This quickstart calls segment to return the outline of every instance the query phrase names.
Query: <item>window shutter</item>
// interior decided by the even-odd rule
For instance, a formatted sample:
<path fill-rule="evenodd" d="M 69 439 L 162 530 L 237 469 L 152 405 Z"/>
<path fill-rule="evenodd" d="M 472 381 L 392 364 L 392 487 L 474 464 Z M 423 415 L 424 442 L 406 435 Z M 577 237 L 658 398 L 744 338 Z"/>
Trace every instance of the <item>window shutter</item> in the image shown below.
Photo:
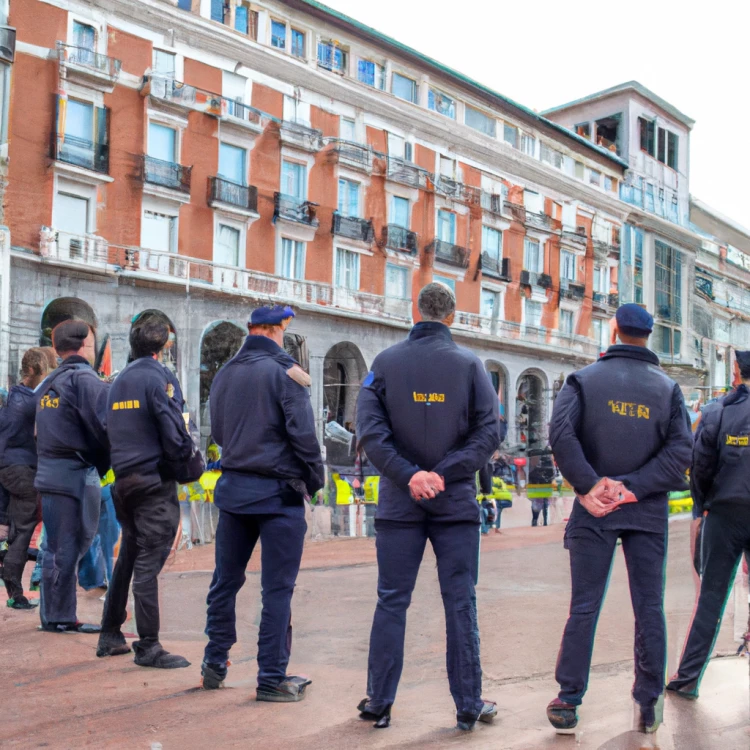
<path fill-rule="evenodd" d="M 102 172 L 108 172 L 108 135 L 108 126 L 109 122 L 108 111 L 107 107 L 97 107 L 95 110 L 95 132 L 94 157 L 97 169 Z"/>

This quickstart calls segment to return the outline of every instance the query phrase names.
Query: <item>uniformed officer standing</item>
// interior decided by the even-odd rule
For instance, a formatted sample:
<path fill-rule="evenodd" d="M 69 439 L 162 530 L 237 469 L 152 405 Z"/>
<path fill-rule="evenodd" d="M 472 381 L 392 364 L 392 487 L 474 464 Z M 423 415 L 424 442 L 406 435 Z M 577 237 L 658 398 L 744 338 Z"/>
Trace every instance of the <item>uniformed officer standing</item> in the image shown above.
<path fill-rule="evenodd" d="M 686 698 L 697 698 L 700 684 L 720 628 L 722 616 L 742 553 L 750 548 L 750 351 L 735 351 L 735 366 L 741 382 L 731 393 L 705 409 L 694 446 L 691 473 L 691 490 L 694 504 L 704 516 L 700 533 L 702 577 L 699 599 L 677 673 L 666 688 Z"/>
<path fill-rule="evenodd" d="M 406 615 L 428 538 L 435 553 L 446 619 L 448 676 L 459 728 L 470 731 L 478 719 L 489 723 L 497 713 L 496 705 L 481 698 L 481 673 L 475 589 L 478 567 L 480 508 L 476 501 L 475 475 L 499 446 L 498 399 L 482 363 L 473 353 L 454 344 L 450 331 L 456 304 L 453 292 L 442 283 L 430 283 L 421 290 L 417 304 L 423 321 L 415 325 L 406 340 L 377 355 L 360 391 L 357 408 L 357 433 L 360 444 L 382 475 L 376 519 L 378 572 L 378 601 L 371 630 L 367 696 L 359 705 L 361 718 L 375 720 L 375 727 L 387 727 L 402 671 Z"/>
<path fill-rule="evenodd" d="M 88 324 L 79 320 L 67 320 L 56 326 L 52 333 L 53 343 L 62 363 L 37 389 L 36 415 L 38 466 L 35 485 L 41 494 L 46 537 L 42 563 L 41 602 L 40 611 L 42 629 L 54 632 L 99 632 L 99 626 L 79 623 L 76 616 L 76 576 L 78 563 L 90 546 L 98 527 L 100 504 L 100 478 L 110 469 L 109 446 L 106 431 L 106 397 L 110 386 L 98 378 L 91 365 L 95 358 L 95 337 Z"/>
<path fill-rule="evenodd" d="M 646 348 L 654 319 L 637 304 L 625 304 L 617 311 L 615 325 L 620 344 L 611 346 L 600 360 L 569 376 L 557 398 L 550 426 L 550 444 L 562 475 L 572 484 L 578 496 L 565 532 L 565 546 L 570 552 L 572 592 L 571 607 L 557 662 L 556 677 L 561 689 L 558 698 L 548 705 L 548 719 L 559 732 L 572 731 L 578 722 L 577 712 L 587 688 L 596 624 L 603 601 L 618 537 L 622 540 L 635 616 L 635 679 L 632 696 L 640 708 L 640 729 L 654 733 L 661 720 L 666 660 L 666 634 L 663 606 L 668 507 L 667 492 L 684 486 L 684 473 L 689 464 L 692 441 L 688 417 L 680 387 L 660 369 L 658 358 Z"/>
<path fill-rule="evenodd" d="M 131 329 L 130 344 L 134 361 L 119 374 L 110 390 L 108 402 L 108 424 L 115 481 L 113 495 L 117 516 L 122 528 L 122 542 L 105 603 L 97 654 L 101 657 L 128 653 L 130 649 L 120 629 L 127 617 L 126 607 L 131 579 L 135 604 L 135 616 L 139 639 L 133 642 L 136 665 L 168 669 L 190 666 L 187 660 L 164 650 L 159 641 L 158 577 L 169 555 L 180 521 L 176 481 L 197 481 L 204 469 L 200 456 L 195 462 L 196 450 L 183 419 L 181 407 L 172 396 L 172 387 L 158 356 L 168 341 L 169 330 L 166 324 L 157 320 L 151 320 Z M 179 476 L 190 462 L 192 477 Z"/>
<path fill-rule="evenodd" d="M 10 495 L 9 517 L 10 525 L 9 547 L 3 561 L 2 574 L 8 596 L 8 606 L 15 609 L 29 609 L 37 605 L 36 599 L 32 604 L 24 595 L 22 576 L 27 561 L 28 547 L 40 516 L 40 498 L 34 484 L 37 461 L 37 453 L 34 432 L 36 409 L 36 400 L 34 390 L 47 375 L 49 366 L 45 353 L 40 348 L 32 348 L 25 353 L 22 360 L 22 381 L 10 389 L 7 406 L 0 411 L 0 482 Z"/>
<path fill-rule="evenodd" d="M 215 488 L 214 501 L 220 512 L 216 538 L 216 568 L 209 592 L 206 632 L 209 638 L 202 667 L 203 685 L 206 689 L 218 688 L 226 677 L 229 650 L 236 641 L 236 595 L 245 582 L 245 570 L 259 538 L 262 545 L 261 585 L 263 606 L 258 639 L 258 685 L 256 695 L 258 701 L 289 702 L 302 700 L 309 679 L 286 675 L 291 647 L 291 600 L 300 565 L 306 528 L 304 498 L 317 492 L 324 484 L 324 471 L 308 389 L 309 377 L 283 348 L 284 331 L 295 315 L 291 308 L 278 306 L 257 308 L 251 315 L 248 335 L 239 353 L 217 373 L 210 391 L 211 430 L 216 443 L 222 447 L 222 475 Z"/>

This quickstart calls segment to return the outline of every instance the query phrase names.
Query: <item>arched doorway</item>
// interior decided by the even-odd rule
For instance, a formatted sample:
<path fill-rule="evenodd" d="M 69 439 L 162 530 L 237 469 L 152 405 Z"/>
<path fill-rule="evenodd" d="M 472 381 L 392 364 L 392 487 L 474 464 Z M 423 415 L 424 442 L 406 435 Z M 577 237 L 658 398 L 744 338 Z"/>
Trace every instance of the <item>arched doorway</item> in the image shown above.
<path fill-rule="evenodd" d="M 221 367 L 236 354 L 242 344 L 247 333 L 236 324 L 226 321 L 217 321 L 209 326 L 202 337 L 200 353 L 200 403 L 202 411 L 208 400 L 213 379 Z"/>
<path fill-rule="evenodd" d="M 529 368 L 519 377 L 516 391 L 515 416 L 519 442 L 525 449 L 540 449 L 546 447 L 547 437 L 547 402 L 548 398 L 547 379 L 545 374 L 539 370 Z"/>
<path fill-rule="evenodd" d="M 354 441 L 347 438 L 347 433 L 353 434 L 357 398 L 360 386 L 367 372 L 367 367 L 360 351 L 356 345 L 350 342 L 342 342 L 332 347 L 325 356 L 323 372 L 324 376 L 324 408 L 326 412 L 326 424 L 335 423 L 339 427 L 327 426 L 325 432 L 325 442 L 329 464 L 349 466 L 354 462 Z"/>
<path fill-rule="evenodd" d="M 499 416 L 508 426 L 508 376 L 505 367 L 497 361 L 489 360 L 485 363 L 485 368 L 492 383 L 494 389 L 498 396 Z"/>
<path fill-rule="evenodd" d="M 52 346 L 52 330 L 60 323 L 66 320 L 75 319 L 82 320 L 88 324 L 96 331 L 98 324 L 96 316 L 90 305 L 82 299 L 75 297 L 62 297 L 54 300 L 47 305 L 43 312 L 41 321 L 40 346 Z"/>
<path fill-rule="evenodd" d="M 131 329 L 139 325 L 152 321 L 157 321 L 165 324 L 169 327 L 170 333 L 169 344 L 162 353 L 161 361 L 176 375 L 178 371 L 178 342 L 176 329 L 169 317 L 161 311 L 156 309 L 148 309 L 134 316 L 131 323 Z"/>

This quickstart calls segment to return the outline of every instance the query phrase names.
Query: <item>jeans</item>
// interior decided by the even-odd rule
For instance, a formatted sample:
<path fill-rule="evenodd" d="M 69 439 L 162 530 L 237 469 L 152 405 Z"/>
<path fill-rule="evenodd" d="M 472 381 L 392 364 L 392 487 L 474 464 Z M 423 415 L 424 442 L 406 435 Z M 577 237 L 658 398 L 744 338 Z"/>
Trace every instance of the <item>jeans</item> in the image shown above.
<path fill-rule="evenodd" d="M 532 500 L 532 526 L 538 526 L 538 521 L 540 513 L 543 515 L 544 526 L 548 526 L 548 516 L 549 500 L 545 499 L 543 500 Z"/>
<path fill-rule="evenodd" d="M 114 550 L 120 531 L 120 527 L 117 521 L 112 495 L 112 487 L 109 485 L 101 489 L 100 519 L 98 526 L 98 532 L 93 541 L 91 546 L 80 562 L 78 575 L 79 585 L 86 590 L 105 587 L 112 578 Z"/>

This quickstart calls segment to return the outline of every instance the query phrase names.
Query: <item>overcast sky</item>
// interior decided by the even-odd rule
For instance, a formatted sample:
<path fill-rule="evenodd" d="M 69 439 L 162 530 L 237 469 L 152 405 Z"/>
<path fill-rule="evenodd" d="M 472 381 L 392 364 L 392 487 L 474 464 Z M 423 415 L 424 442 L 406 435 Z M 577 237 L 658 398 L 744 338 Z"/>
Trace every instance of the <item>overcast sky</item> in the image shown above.
<path fill-rule="evenodd" d="M 640 82 L 696 121 L 691 137 L 690 185 L 692 194 L 745 226 L 750 228 L 750 62 L 748 34 L 750 27 L 750 3 L 745 0 L 712 0 L 708 4 L 670 0 L 633 0 L 626 2 L 569 3 L 558 0 L 537 0 L 533 3 L 479 0 L 432 0 L 323 0 L 326 4 L 438 60 L 530 108 L 541 111 L 632 79 Z"/>

